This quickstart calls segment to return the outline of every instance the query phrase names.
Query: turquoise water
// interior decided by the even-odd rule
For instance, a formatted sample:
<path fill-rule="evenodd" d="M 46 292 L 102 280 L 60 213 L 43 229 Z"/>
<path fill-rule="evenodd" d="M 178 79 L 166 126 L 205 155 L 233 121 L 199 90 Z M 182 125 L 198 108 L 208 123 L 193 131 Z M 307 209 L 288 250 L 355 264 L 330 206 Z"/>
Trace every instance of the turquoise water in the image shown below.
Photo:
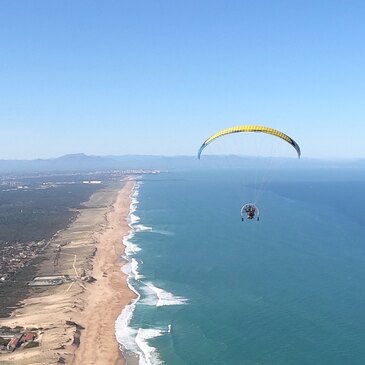
<path fill-rule="evenodd" d="M 146 178 L 136 190 L 131 221 L 133 231 L 128 240 L 128 258 L 134 262 L 125 270 L 131 275 L 130 284 L 140 295 L 139 300 L 127 310 L 117 324 L 118 339 L 129 352 L 140 353 L 140 364 L 241 364 L 245 365 L 364 364 L 365 360 L 365 284 L 365 232 L 363 207 L 365 202 L 365 173 L 334 171 L 328 173 L 317 171 L 279 172 L 265 188 L 257 202 L 260 209 L 260 222 L 241 222 L 239 214 L 241 206 L 257 194 L 257 187 L 249 183 L 245 171 L 223 171 L 170 173 Z"/>

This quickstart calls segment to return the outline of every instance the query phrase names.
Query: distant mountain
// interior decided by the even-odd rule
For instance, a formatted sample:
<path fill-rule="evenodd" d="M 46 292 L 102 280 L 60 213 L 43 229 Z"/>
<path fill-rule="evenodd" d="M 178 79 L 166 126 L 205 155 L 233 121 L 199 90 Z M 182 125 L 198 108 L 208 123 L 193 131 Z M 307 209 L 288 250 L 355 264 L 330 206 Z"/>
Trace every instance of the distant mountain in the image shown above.
<path fill-rule="evenodd" d="M 53 160 L 59 161 L 76 160 L 84 161 L 82 160 L 88 160 L 96 158 L 101 158 L 98 156 L 89 156 L 83 153 L 77 153 L 75 154 L 70 154 L 64 155 Z"/>
<path fill-rule="evenodd" d="M 143 155 L 101 156 L 92 156 L 81 153 L 65 155 L 57 158 L 49 159 L 23 160 L 0 160 L 0 173 L 46 172 L 85 171 L 90 171 L 120 169 L 149 169 L 172 170 L 197 169 L 228 168 L 264 168 L 270 166 L 278 167 L 303 168 L 365 168 L 365 159 L 339 160 L 331 160 L 311 159 L 303 158 L 299 160 L 294 158 L 260 158 L 234 155 L 220 156 L 207 155 L 199 161 L 196 156 L 165 156 Z"/>

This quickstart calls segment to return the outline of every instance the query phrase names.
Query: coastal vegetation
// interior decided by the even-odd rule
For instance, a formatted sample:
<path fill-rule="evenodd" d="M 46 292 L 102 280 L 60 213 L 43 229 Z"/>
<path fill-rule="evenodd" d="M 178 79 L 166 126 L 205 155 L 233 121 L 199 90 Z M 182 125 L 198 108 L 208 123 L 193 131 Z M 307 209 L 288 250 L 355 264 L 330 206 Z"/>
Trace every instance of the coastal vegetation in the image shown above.
<path fill-rule="evenodd" d="M 7 317 L 14 306 L 18 303 L 32 291 L 42 289 L 31 289 L 26 285 L 29 280 L 36 275 L 38 266 L 44 259 L 42 254 L 47 247 L 47 243 L 58 231 L 67 227 L 77 218 L 80 210 L 84 209 L 83 202 L 87 201 L 92 194 L 104 186 L 104 184 L 86 184 L 81 182 L 86 178 L 90 179 L 90 176 L 75 175 L 46 175 L 48 176 L 26 177 L 17 176 L 9 178 L 3 177 L 0 192 L 0 300 L 2 304 L 0 308 L 0 317 Z"/>
<path fill-rule="evenodd" d="M 77 183 L 50 187 L 39 189 L 20 189 L 0 191 L 0 241 L 10 242 L 18 241 L 23 242 L 34 241 L 38 241 L 52 237 L 56 232 L 66 226 L 76 217 L 77 213 L 76 209 L 82 209 L 81 203 L 87 200 L 91 194 L 101 187 L 99 185 L 85 184 Z"/>
<path fill-rule="evenodd" d="M 39 342 L 35 341 L 31 341 L 27 343 L 24 347 L 24 349 L 34 348 L 35 347 L 39 347 Z"/>

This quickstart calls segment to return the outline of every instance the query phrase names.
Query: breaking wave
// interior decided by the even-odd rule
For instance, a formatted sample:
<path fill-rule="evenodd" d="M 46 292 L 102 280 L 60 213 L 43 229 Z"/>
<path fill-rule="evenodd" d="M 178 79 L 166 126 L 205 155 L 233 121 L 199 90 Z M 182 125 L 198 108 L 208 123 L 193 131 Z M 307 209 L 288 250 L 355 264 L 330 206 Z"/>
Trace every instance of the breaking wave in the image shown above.
<path fill-rule="evenodd" d="M 143 261 L 136 258 L 136 254 L 143 249 L 134 240 L 136 233 L 152 232 L 162 234 L 171 234 L 163 230 L 154 232 L 153 227 L 149 227 L 140 223 L 141 218 L 136 213 L 139 201 L 138 200 L 139 192 L 142 182 L 139 181 L 135 183 L 130 196 L 131 201 L 129 214 L 127 220 L 130 229 L 127 235 L 123 239 L 125 250 L 123 257 L 127 262 L 121 269 L 128 276 L 127 280 L 129 288 L 138 296 L 128 305 L 124 308 L 115 323 L 115 331 L 117 340 L 128 361 L 128 355 L 138 356 L 139 360 L 139 365 L 160 365 L 164 364 L 159 355 L 158 349 L 150 344 L 151 339 L 162 336 L 170 332 L 171 328 L 167 323 L 165 328 L 151 328 L 152 326 L 146 324 L 143 329 L 142 327 L 135 328 L 132 323 L 133 315 L 137 305 L 143 305 L 159 307 L 177 305 L 184 305 L 188 303 L 188 299 L 174 294 L 156 286 L 151 281 L 143 282 L 144 275 L 139 272 Z"/>

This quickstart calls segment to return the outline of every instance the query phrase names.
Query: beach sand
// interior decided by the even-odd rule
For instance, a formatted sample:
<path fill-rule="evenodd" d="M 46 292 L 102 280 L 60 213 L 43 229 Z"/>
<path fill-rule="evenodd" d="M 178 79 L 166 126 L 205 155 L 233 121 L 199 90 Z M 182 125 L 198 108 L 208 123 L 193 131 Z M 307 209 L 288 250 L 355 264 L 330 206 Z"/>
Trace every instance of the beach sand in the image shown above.
<path fill-rule="evenodd" d="M 121 239 L 130 231 L 126 220 L 130 207 L 130 194 L 134 184 L 134 180 L 127 180 L 121 185 L 109 187 L 93 194 L 89 200 L 80 211 L 78 218 L 65 231 L 60 231 L 52 241 L 46 253 L 46 258 L 40 265 L 38 275 L 68 275 L 76 277 L 75 281 L 57 286 L 32 289 L 32 295 L 24 301 L 20 307 L 13 311 L 11 317 L 0 320 L 0 325 L 13 327 L 17 326 L 42 328 L 39 347 L 31 349 L 18 349 L 12 353 L 0 355 L 0 361 L 2 365 L 54 364 L 61 363 L 77 365 L 83 364 L 124 364 L 115 335 L 115 321 L 123 308 L 136 296 L 128 287 L 125 274 L 121 270 L 122 261 L 121 256 L 124 250 Z M 82 280 L 89 275 L 96 279 L 93 283 Z"/>

